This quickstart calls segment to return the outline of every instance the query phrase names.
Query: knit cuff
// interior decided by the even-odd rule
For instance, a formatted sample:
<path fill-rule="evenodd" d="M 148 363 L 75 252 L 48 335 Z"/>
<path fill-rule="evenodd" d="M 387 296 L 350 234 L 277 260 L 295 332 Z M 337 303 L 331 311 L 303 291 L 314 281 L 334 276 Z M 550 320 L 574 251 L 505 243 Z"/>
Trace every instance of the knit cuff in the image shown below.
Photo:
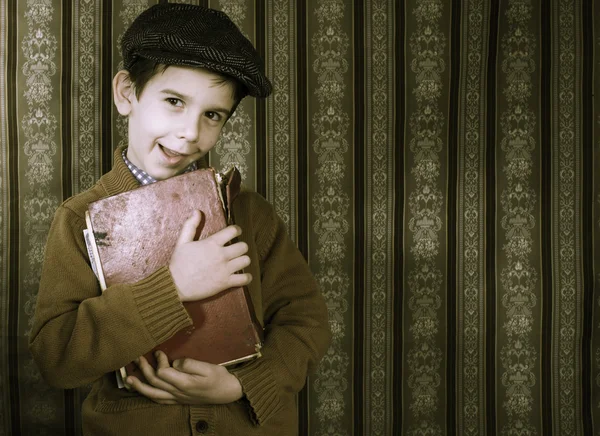
<path fill-rule="evenodd" d="M 140 315 L 149 333 L 157 344 L 164 342 L 180 330 L 191 325 L 192 321 L 179 298 L 178 293 L 169 270 L 168 266 L 164 266 L 145 278 L 132 285 L 132 294 Z"/>
<path fill-rule="evenodd" d="M 236 376 L 240 382 L 243 392 L 251 407 L 250 415 L 255 424 L 262 425 L 272 416 L 276 414 L 282 409 L 283 405 L 279 396 L 279 389 L 270 369 L 267 361 L 263 358 L 259 358 L 252 362 L 231 370 L 230 372 Z"/>

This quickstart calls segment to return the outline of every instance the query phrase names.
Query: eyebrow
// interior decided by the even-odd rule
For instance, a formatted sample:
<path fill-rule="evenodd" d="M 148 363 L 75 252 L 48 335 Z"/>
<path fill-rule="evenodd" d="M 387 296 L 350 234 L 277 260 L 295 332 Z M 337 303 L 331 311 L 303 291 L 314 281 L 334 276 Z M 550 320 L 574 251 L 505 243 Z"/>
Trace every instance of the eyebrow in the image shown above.
<path fill-rule="evenodd" d="M 192 99 L 190 96 L 186 95 L 174 90 L 170 89 L 164 89 L 160 91 L 164 94 L 169 94 L 174 96 L 182 100 L 188 100 L 188 101 Z M 221 113 L 228 117 L 229 116 L 231 115 L 230 110 L 222 107 L 214 107 L 207 110 L 213 112 Z"/>

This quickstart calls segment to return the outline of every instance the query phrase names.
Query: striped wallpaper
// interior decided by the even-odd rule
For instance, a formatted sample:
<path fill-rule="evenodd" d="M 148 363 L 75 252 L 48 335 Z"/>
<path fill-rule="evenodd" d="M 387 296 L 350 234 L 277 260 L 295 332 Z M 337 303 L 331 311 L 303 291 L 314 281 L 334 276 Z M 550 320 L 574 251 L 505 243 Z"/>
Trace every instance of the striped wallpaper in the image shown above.
<path fill-rule="evenodd" d="M 600 0 L 356 0 L 187 0 L 226 11 L 263 55 L 275 91 L 267 100 L 244 99 L 209 158 L 215 168 L 238 164 L 247 183 L 272 202 L 320 283 L 328 303 L 333 341 L 319 368 L 298 397 L 299 435 L 396 435 L 419 436 L 458 435 L 547 436 L 600 435 Z M 45 385 L 26 348 L 34 308 L 45 240 L 55 208 L 64 199 L 88 188 L 111 167 L 112 151 L 125 139 L 126 123 L 112 108 L 111 80 L 121 65 L 118 41 L 137 13 L 160 0 L 0 0 L 0 431 L 0 435 L 80 435 L 80 405 L 89 387 L 62 392 Z"/>

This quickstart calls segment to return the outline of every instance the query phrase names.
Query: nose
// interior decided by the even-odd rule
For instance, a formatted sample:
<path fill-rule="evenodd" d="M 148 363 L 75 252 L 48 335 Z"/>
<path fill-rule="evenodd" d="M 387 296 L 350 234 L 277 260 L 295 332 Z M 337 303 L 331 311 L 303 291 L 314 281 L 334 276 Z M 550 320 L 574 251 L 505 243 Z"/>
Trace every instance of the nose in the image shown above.
<path fill-rule="evenodd" d="M 191 115 L 183 118 L 182 122 L 179 127 L 177 135 L 178 138 L 183 139 L 190 143 L 194 143 L 198 142 L 200 134 L 200 122 L 199 117 Z"/>

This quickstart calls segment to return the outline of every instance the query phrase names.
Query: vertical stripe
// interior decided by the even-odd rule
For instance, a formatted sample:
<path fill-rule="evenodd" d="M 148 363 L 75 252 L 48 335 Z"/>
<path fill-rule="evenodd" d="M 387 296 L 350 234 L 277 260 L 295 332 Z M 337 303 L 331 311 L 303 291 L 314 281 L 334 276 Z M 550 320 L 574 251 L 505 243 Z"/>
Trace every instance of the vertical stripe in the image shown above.
<path fill-rule="evenodd" d="M 451 9 L 445 8 L 449 3 L 440 0 L 426 1 L 407 1 L 406 16 L 408 45 L 405 60 L 407 66 L 406 81 L 407 108 L 406 119 L 408 126 L 405 137 L 406 147 L 405 163 L 407 207 L 404 232 L 405 236 L 405 274 L 404 317 L 405 341 L 404 406 L 405 424 L 403 431 L 407 434 L 426 432 L 433 435 L 441 434 L 447 423 L 446 361 L 447 344 L 445 310 L 446 304 L 447 232 L 446 228 L 447 204 L 446 190 L 447 174 L 447 133 L 449 65 L 449 29 Z"/>
<path fill-rule="evenodd" d="M 2 112 L 0 116 L 1 128 L 2 197 L 2 244 L 1 248 L 2 262 L 1 266 L 2 276 L 2 301 L 0 317 L 1 341 L 2 346 L 0 367 L 2 371 L 0 383 L 2 392 L 2 434 L 7 436 L 20 434 L 20 406 L 18 383 L 17 335 L 18 281 L 18 187 L 17 118 L 9 114 L 16 114 L 16 87 L 8 85 L 16 83 L 16 62 L 17 46 L 16 42 L 17 26 L 10 23 L 16 23 L 16 7 L 13 2 L 3 0 L 0 4 L 0 51 L 0 73 L 2 77 L 0 83 L 0 103 Z"/>
<path fill-rule="evenodd" d="M 72 158 L 73 139 L 72 134 L 72 103 L 73 90 L 71 85 L 73 81 L 72 60 L 73 47 L 72 40 L 72 33 L 73 25 L 72 21 L 73 9 L 73 2 L 68 0 L 62 0 L 62 12 L 60 25 L 61 31 L 61 37 L 60 44 L 62 55 L 62 63 L 61 67 L 62 71 L 60 93 L 61 137 L 62 135 L 61 148 L 61 171 L 62 199 L 66 199 L 72 195 L 72 169 L 73 165 Z"/>
<path fill-rule="evenodd" d="M 594 137 L 592 142 L 594 151 L 593 162 L 593 184 L 594 188 L 593 199 L 593 230 L 592 235 L 594 250 L 594 269 L 593 286 L 594 298 L 592 302 L 594 315 L 592 327 L 593 335 L 591 363 L 593 372 L 591 391 L 593 435 L 600 435 L 600 4 L 596 0 L 593 4 L 593 11 L 592 16 L 594 27 L 592 34 L 594 49 L 592 70 L 594 98 L 591 119 L 593 126 Z"/>
<path fill-rule="evenodd" d="M 100 157 L 101 161 L 100 170 L 100 174 L 105 174 L 112 168 L 112 144 L 114 135 L 112 123 L 113 115 L 112 79 L 116 71 L 113 71 L 112 56 L 113 58 L 112 25 L 113 9 L 112 0 L 102 0 L 101 27 L 101 40 L 103 41 L 101 50 L 100 67 L 101 75 L 100 98 L 101 117 L 100 122 L 101 130 Z"/>
<path fill-rule="evenodd" d="M 240 170 L 245 185 L 253 189 L 257 189 L 256 180 L 256 149 L 258 144 L 256 135 L 257 111 L 257 105 L 256 98 L 244 98 L 223 128 L 220 137 L 210 155 L 210 164 L 219 169 L 224 169 L 234 165 Z M 249 40 L 256 46 L 256 18 L 255 3 L 247 0 L 210 0 L 209 7 L 224 11 Z M 264 137 L 259 141 L 264 147 Z"/>
<path fill-rule="evenodd" d="M 471 197 L 472 202 L 459 203 L 458 192 L 460 185 L 458 165 L 463 163 L 458 145 L 461 141 L 458 135 L 460 109 L 454 113 L 448 109 L 448 135 L 446 139 L 447 147 L 447 175 L 444 195 L 447 199 L 446 225 L 448 229 L 456 229 L 456 231 L 448 231 L 446 237 L 446 278 L 445 331 L 446 335 L 445 360 L 445 391 L 448 398 L 446 409 L 446 431 L 455 432 L 457 428 L 458 406 L 457 375 L 463 370 L 462 364 L 467 363 L 468 376 L 473 373 L 473 335 L 476 329 L 472 324 L 473 319 L 477 319 L 478 310 L 473 310 L 472 303 L 478 299 L 473 296 L 473 292 L 467 292 L 466 297 L 471 311 L 466 313 L 461 310 L 461 316 L 456 316 L 456 311 L 459 304 L 464 302 L 459 299 L 459 269 L 458 257 L 459 243 L 464 235 L 457 226 L 459 219 L 458 215 L 461 206 L 472 209 L 477 201 L 477 197 Z M 461 8 L 461 2 L 453 2 L 450 9 L 449 48 L 449 108 L 455 108 L 462 97 L 461 80 L 461 44 L 469 47 L 462 50 L 476 59 L 473 46 L 477 44 L 477 35 L 471 35 L 470 46 L 463 44 L 461 30 L 470 26 L 461 26 L 462 19 L 461 14 L 464 9 L 466 13 L 469 7 Z M 466 111 L 471 109 L 468 127 L 469 134 L 470 138 L 477 130 L 477 122 L 474 115 L 477 111 L 464 106 Z M 464 345 L 465 340 L 470 347 L 468 362 L 461 361 L 459 345 Z M 466 258 L 471 270 L 477 259 L 472 256 Z M 467 17 L 476 26 L 481 16 Z M 474 239 L 478 238 L 478 233 L 471 228 L 468 234 Z M 471 146 L 469 156 L 474 156 L 473 161 L 477 160 L 477 154 Z M 469 323 L 469 329 L 465 331 L 464 326 L 459 326 L 462 321 Z M 478 408 L 470 405 L 469 412 Z M 479 95 L 480 101 L 484 100 L 484 95 Z M 470 7 L 478 7 L 472 1 Z M 466 340 L 462 337 L 464 332 L 467 336 Z M 470 218 L 474 216 L 471 209 Z M 474 168 L 469 168 L 472 174 Z"/>
<path fill-rule="evenodd" d="M 321 364 L 320 372 L 328 377 L 322 392 L 323 400 L 316 411 L 316 419 L 311 422 L 311 434 L 323 435 L 333 428 L 340 435 L 351 433 L 353 418 L 351 401 L 353 385 L 350 365 L 352 348 L 352 301 L 354 258 L 352 213 L 354 206 L 351 198 L 354 177 L 352 160 L 354 156 L 351 146 L 353 135 L 352 113 L 353 109 L 352 32 L 353 13 L 352 2 L 337 0 L 324 0 L 307 8 L 307 38 L 310 42 L 308 64 L 308 110 L 310 121 L 308 139 L 310 146 L 307 175 L 309 186 L 310 211 L 309 216 L 309 264 L 328 302 L 330 323 L 333 333 L 333 338 L 329 350 Z"/>
<path fill-rule="evenodd" d="M 354 94 L 354 132 L 353 136 L 354 154 L 354 201 L 356 205 L 354 212 L 354 225 L 360 235 L 367 231 L 365 216 L 371 212 L 369 205 L 365 203 L 366 190 L 365 175 L 368 170 L 368 163 L 365 140 L 365 130 L 369 130 L 367 118 L 370 111 L 365 107 L 370 96 L 365 94 L 366 88 L 372 88 L 365 83 L 365 73 L 368 77 L 371 62 L 368 58 L 369 54 L 364 48 L 370 44 L 365 42 L 365 37 L 369 37 L 369 30 L 364 27 L 370 28 L 372 15 L 365 15 L 365 3 L 357 0 L 354 4 L 353 24 L 354 32 L 353 39 L 354 81 L 352 89 Z M 357 266 L 354 270 L 353 306 L 354 310 L 353 339 L 354 343 L 353 364 L 352 400 L 355 407 L 364 413 L 353 413 L 353 430 L 359 434 L 369 434 L 370 423 L 372 410 L 370 395 L 383 395 L 381 391 L 374 392 L 370 377 L 368 376 L 370 345 L 368 324 L 372 315 L 371 313 L 365 273 L 367 266 L 368 253 L 365 252 L 365 238 L 355 238 L 354 245 Z"/>
<path fill-rule="evenodd" d="M 394 361 L 393 388 L 393 434 L 400 434 L 403 428 L 404 410 L 403 396 L 404 362 L 403 358 L 404 354 L 403 304 L 404 298 L 404 254 L 403 249 L 404 227 L 404 193 L 405 185 L 404 156 L 406 152 L 405 133 L 405 67 L 405 15 L 404 2 L 396 2 L 395 7 L 395 56 L 396 62 L 394 75 L 395 81 L 395 137 L 397 142 L 395 155 L 394 182 L 395 193 L 394 228 L 394 256 L 393 260 L 394 270 L 394 292 L 393 307 L 394 311 L 393 332 L 394 339 L 393 348 Z"/>
<path fill-rule="evenodd" d="M 527 434 L 540 434 L 540 407 L 539 360 L 540 287 L 538 258 L 540 214 L 539 209 L 539 139 L 537 79 L 533 73 L 538 70 L 536 54 L 539 49 L 537 15 L 533 5 L 519 1 L 510 1 L 502 4 L 499 11 L 500 27 L 498 71 L 497 130 L 495 171 L 497 185 L 496 200 L 497 204 L 495 253 L 496 275 L 496 324 L 497 370 L 495 375 L 498 400 L 498 434 L 521 431 Z"/>
<path fill-rule="evenodd" d="M 100 122 L 102 113 L 101 80 L 101 46 L 110 48 L 111 44 L 102 44 L 101 38 L 101 20 L 102 0 L 78 0 L 73 2 L 72 35 L 73 40 L 72 73 L 72 139 L 72 193 L 76 194 L 91 188 L 100 175 L 100 157 L 101 145 L 99 140 L 102 131 L 109 137 L 110 133 L 101 130 Z M 103 90 L 111 97 L 110 88 Z"/>
<path fill-rule="evenodd" d="M 266 197 L 267 190 L 266 185 L 267 178 L 265 174 L 267 166 L 266 110 L 266 99 L 255 99 L 255 109 L 256 111 L 254 124 L 255 128 L 254 144 L 255 160 L 256 164 L 254 170 L 256 191 L 264 197 Z M 264 62 L 266 58 L 266 13 L 264 1 L 260 2 L 256 2 L 255 19 L 255 46 L 261 58 Z M 269 99 L 274 98 L 270 95 Z"/>
<path fill-rule="evenodd" d="M 290 111 L 288 115 L 292 125 L 288 135 L 292 143 L 296 140 L 296 152 L 292 152 L 289 158 L 291 172 L 289 184 L 296 184 L 296 196 L 291 185 L 290 190 L 289 206 L 290 210 L 288 227 L 294 232 L 294 222 L 298 222 L 294 234 L 298 248 L 309 262 L 309 226 L 308 159 L 309 144 L 308 139 L 308 95 L 307 60 L 309 55 L 306 22 L 308 14 L 306 0 L 297 0 L 290 3 L 290 21 L 289 50 L 297 55 L 290 57 L 297 62 L 295 70 L 290 64 L 289 72 L 291 78 L 296 74 L 296 82 L 290 82 L 289 87 L 290 96 L 298 96 L 289 100 Z M 308 388 L 302 390 L 298 396 L 298 408 L 299 430 L 298 435 L 314 433 L 310 430 L 316 427 L 317 419 L 309 419 L 313 415 L 318 416 L 318 411 L 323 409 L 327 400 L 323 395 L 327 381 L 328 373 L 322 363 L 313 377 L 309 379 Z M 278 202 L 286 203 L 285 196 L 286 176 L 281 176 L 284 182 L 277 194 Z M 285 126 L 286 122 L 282 113 L 282 118 L 277 121 Z M 282 131 L 278 139 L 286 138 Z M 282 162 L 282 167 L 286 168 L 286 158 Z M 309 406 L 309 395 L 308 390 L 313 400 Z M 276 95 L 272 101 L 277 101 Z M 296 109 L 294 113 L 294 102 Z"/>
<path fill-rule="evenodd" d="M 555 298 L 553 306 L 552 351 L 553 401 L 554 418 L 553 433 L 562 436 L 581 435 L 581 341 L 582 289 L 581 262 L 581 228 L 577 218 L 581 212 L 581 91 L 576 82 L 581 76 L 581 27 L 580 20 L 581 0 L 554 0 L 551 7 L 553 56 L 552 61 L 552 105 L 553 109 L 552 128 L 552 214 L 553 236 L 552 245 L 553 294 Z"/>
<path fill-rule="evenodd" d="M 297 54 L 303 52 L 297 48 L 296 1 L 278 0 L 268 0 L 266 8 L 266 39 L 268 43 L 265 58 L 267 75 L 273 83 L 273 94 L 266 102 L 266 154 L 267 164 L 265 171 L 268 177 L 266 184 L 266 197 L 283 221 L 292 240 L 297 241 L 296 207 L 298 178 L 296 156 L 299 152 L 296 134 L 297 74 Z"/>
<path fill-rule="evenodd" d="M 309 137 L 308 98 L 309 94 L 308 69 L 310 55 L 307 19 L 309 12 L 307 5 L 307 0 L 296 0 L 296 46 L 292 49 L 297 53 L 296 80 L 296 88 L 290 88 L 290 92 L 295 92 L 297 97 L 296 106 L 296 149 L 297 169 L 295 175 L 297 186 L 297 198 L 296 202 L 297 210 L 296 216 L 297 220 L 296 242 L 300 250 L 308 261 L 308 241 L 310 232 L 309 225 L 309 192 L 308 171 Z M 290 218 L 290 225 L 293 218 L 291 213 Z M 291 135 L 293 142 L 295 136 Z M 291 116 L 292 122 L 295 118 Z"/>
<path fill-rule="evenodd" d="M 17 110 L 15 115 L 19 123 L 19 215 L 20 221 L 18 286 L 13 289 L 18 290 L 19 313 L 12 313 L 18 321 L 17 344 L 19 375 L 21 426 L 24 434 L 55 434 L 64 432 L 64 399 L 62 391 L 50 388 L 41 380 L 39 372 L 27 350 L 27 342 L 33 314 L 42 264 L 45 241 L 53 215 L 61 197 L 60 146 L 62 138 L 60 98 L 61 92 L 62 58 L 60 19 L 62 2 L 50 5 L 27 2 L 19 2 L 18 14 L 23 24 L 18 30 L 19 54 L 18 68 L 19 74 L 16 81 L 17 95 Z"/>
<path fill-rule="evenodd" d="M 582 425 L 583 434 L 593 434 L 592 426 L 591 379 L 592 369 L 591 365 L 592 359 L 591 345 L 592 339 L 594 274 L 593 269 L 594 252 L 593 245 L 593 237 L 588 236 L 594 234 L 593 223 L 593 209 L 594 196 L 593 177 L 594 147 L 587 144 L 593 144 L 594 137 L 593 132 L 593 92 L 582 92 L 581 96 L 582 102 L 581 135 L 582 169 L 579 183 L 582 187 L 581 217 L 582 241 L 582 258 L 583 302 L 582 323 L 581 376 L 582 400 L 581 404 L 583 420 Z M 593 72 L 594 68 L 594 45 L 593 6 L 592 2 L 583 2 L 581 10 L 582 21 L 581 26 L 582 43 L 581 90 L 594 90 Z"/>
<path fill-rule="evenodd" d="M 355 175 L 355 184 L 365 189 L 360 197 L 355 194 L 355 216 L 363 214 L 363 221 L 355 221 L 355 227 L 363 230 L 355 240 L 357 265 L 364 265 L 363 277 L 356 276 L 355 289 L 356 296 L 363 294 L 357 309 L 363 307 L 364 339 L 358 338 L 358 344 L 364 343 L 363 352 L 364 370 L 362 374 L 364 390 L 364 412 L 356 415 L 364 415 L 364 434 L 375 435 L 390 435 L 393 427 L 393 356 L 392 352 L 393 338 L 391 330 L 393 323 L 393 264 L 394 210 L 393 206 L 394 170 L 394 157 L 396 149 L 396 139 L 394 132 L 394 2 L 389 0 L 366 1 L 363 8 L 355 10 L 355 17 L 360 17 L 360 21 L 356 20 L 355 33 L 360 25 L 366 30 L 359 40 L 355 34 L 356 45 L 355 54 L 364 52 L 365 65 L 355 69 L 357 73 L 364 70 L 365 74 L 355 77 L 356 112 L 355 117 L 357 126 L 365 123 L 364 130 L 359 132 L 355 127 L 355 171 L 363 172 Z M 358 313 L 355 317 L 355 325 L 360 325 Z M 357 97 L 364 94 L 364 105 Z M 364 252 L 364 261 L 359 259 Z M 364 112 L 358 110 L 364 106 Z M 361 161 L 364 165 L 361 171 Z"/>
<path fill-rule="evenodd" d="M 11 434 L 11 389 L 9 373 L 10 357 L 9 349 L 10 345 L 9 327 L 10 291 L 8 276 L 9 261 L 8 257 L 9 249 L 8 229 L 10 225 L 9 216 L 9 192 L 11 184 L 9 178 L 9 165 L 8 158 L 10 146 L 8 139 L 8 118 L 7 114 L 8 104 L 7 93 L 9 88 L 7 78 L 9 63 L 7 59 L 8 47 L 7 38 L 8 34 L 7 29 L 8 22 L 6 1 L 2 0 L 0 4 L 0 227 L 0 372 L 0 436 L 6 436 Z"/>
<path fill-rule="evenodd" d="M 554 416 L 558 411 L 553 410 L 552 371 L 552 337 L 553 313 L 554 290 L 552 268 L 552 220 L 552 152 L 551 148 L 552 102 L 552 79 L 551 75 L 552 55 L 551 14 L 547 13 L 541 16 L 540 39 L 541 47 L 540 88 L 540 139 L 541 172 L 540 191 L 542 216 L 546 218 L 541 220 L 541 240 L 545 241 L 541 248 L 542 270 L 542 317 L 541 342 L 542 346 L 541 359 L 542 376 L 541 381 L 542 396 L 541 400 L 542 414 L 542 434 L 552 436 Z M 542 3 L 542 8 L 549 10 L 551 1 L 547 0 Z"/>
<path fill-rule="evenodd" d="M 461 25 L 454 26 L 462 31 L 460 41 L 463 48 L 462 52 L 456 47 L 452 52 L 461 53 L 460 60 L 457 55 L 452 64 L 460 64 L 460 77 L 458 102 L 457 147 L 451 154 L 456 154 L 458 159 L 458 182 L 457 199 L 452 194 L 452 183 L 449 183 L 449 204 L 456 204 L 448 209 L 456 211 L 457 227 L 457 308 L 448 305 L 449 316 L 457 316 L 457 333 L 450 332 L 449 339 L 456 336 L 458 361 L 456 366 L 457 418 L 456 427 L 459 435 L 477 435 L 486 433 L 486 402 L 485 340 L 487 331 L 485 323 L 486 313 L 486 301 L 490 297 L 486 284 L 486 225 L 491 219 L 486 220 L 486 204 L 486 164 L 488 141 L 493 141 L 487 121 L 493 119 L 494 112 L 490 113 L 488 79 L 489 65 L 485 63 L 495 60 L 487 51 L 495 44 L 495 32 L 489 27 L 490 5 L 488 0 L 468 1 L 461 13 Z M 450 271 L 456 266 L 448 262 L 449 283 L 452 283 Z M 454 226 L 449 218 L 448 226 L 451 230 Z M 448 392 L 454 392 L 454 386 L 448 386 Z M 449 424 L 448 430 L 455 428 Z M 447 376 L 454 378 L 454 373 Z"/>
<path fill-rule="evenodd" d="M 498 60 L 499 20 L 499 0 L 492 0 L 489 8 L 489 48 L 487 64 L 487 107 L 485 159 L 485 182 L 484 198 L 485 208 L 484 247 L 486 252 L 484 261 L 485 287 L 485 325 L 484 348 L 485 358 L 483 372 L 485 383 L 482 387 L 485 391 L 484 399 L 486 408 L 481 412 L 486 424 L 484 435 L 493 436 L 497 435 L 496 400 L 497 391 L 496 386 L 496 338 L 497 332 L 495 304 L 497 300 L 496 279 L 496 219 L 497 209 L 495 192 L 496 188 L 495 153 L 497 141 L 497 118 L 496 107 L 497 97 L 496 93 Z"/>

